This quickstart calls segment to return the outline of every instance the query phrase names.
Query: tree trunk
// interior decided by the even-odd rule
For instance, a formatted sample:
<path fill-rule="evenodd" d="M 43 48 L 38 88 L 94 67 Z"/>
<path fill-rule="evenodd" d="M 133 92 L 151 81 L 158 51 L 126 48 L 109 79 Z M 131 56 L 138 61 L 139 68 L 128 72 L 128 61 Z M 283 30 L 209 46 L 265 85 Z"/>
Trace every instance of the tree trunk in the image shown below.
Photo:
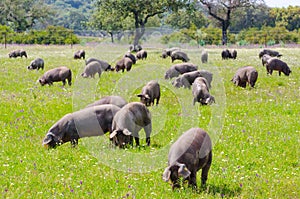
<path fill-rule="evenodd" d="M 134 44 L 133 42 L 134 47 L 138 45 L 140 40 L 142 37 L 145 31 L 145 27 L 143 26 L 140 27 L 142 28 L 136 28 L 134 39 Z"/>
<path fill-rule="evenodd" d="M 227 45 L 227 40 L 228 42 L 227 35 L 227 30 L 226 26 L 222 25 L 222 45 Z"/>
<path fill-rule="evenodd" d="M 109 33 L 111 37 L 111 42 L 114 43 L 114 37 L 113 32 L 109 32 Z"/>
<path fill-rule="evenodd" d="M 139 42 L 143 35 L 145 31 L 145 25 L 142 20 L 139 19 L 138 14 L 137 12 L 134 13 L 135 17 L 135 29 L 136 27 L 135 33 L 133 46 L 135 50 L 136 48 L 139 44 Z"/>
<path fill-rule="evenodd" d="M 227 35 L 227 31 L 230 25 L 230 13 L 228 10 L 228 14 L 227 19 L 223 20 L 222 23 L 222 45 L 227 45 L 228 39 Z"/>

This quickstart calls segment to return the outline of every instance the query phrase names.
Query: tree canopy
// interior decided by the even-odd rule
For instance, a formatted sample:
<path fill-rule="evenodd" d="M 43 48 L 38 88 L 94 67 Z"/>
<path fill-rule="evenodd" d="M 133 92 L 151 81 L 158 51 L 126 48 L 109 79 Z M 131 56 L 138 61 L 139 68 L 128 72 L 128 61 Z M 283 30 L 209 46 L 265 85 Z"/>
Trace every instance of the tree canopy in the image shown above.
<path fill-rule="evenodd" d="M 275 19 L 277 27 L 278 26 L 283 26 L 290 31 L 296 30 L 300 29 L 300 6 L 290 6 L 286 8 L 275 8 L 271 9 L 270 14 L 271 17 Z"/>
<path fill-rule="evenodd" d="M 1 0 L 0 3 L 0 9 L 1 7 L 0 16 L 0 20 L 2 25 L 8 25 L 16 31 L 21 32 L 31 28 L 38 22 L 46 22 L 49 18 L 51 14 L 53 14 L 51 9 L 41 0 L 26 0 L 22 1 L 16 0 Z"/>
<path fill-rule="evenodd" d="M 186 5 L 189 2 L 185 0 L 124 0 L 117 0 L 113 1 L 109 0 L 99 0 L 95 3 L 98 9 L 98 14 L 104 17 L 99 19 L 99 24 L 102 24 L 104 29 L 109 29 L 111 25 L 107 23 L 102 23 L 108 18 L 112 16 L 109 13 L 115 12 L 113 17 L 117 17 L 118 21 L 117 23 L 121 22 L 120 26 L 124 26 L 121 24 L 125 22 L 122 20 L 128 18 L 132 19 L 132 23 L 134 24 L 135 31 L 133 45 L 137 46 L 141 37 L 142 37 L 145 31 L 145 26 L 150 18 L 160 14 L 162 14 L 168 11 L 176 11 Z M 103 16 L 103 13 L 107 13 L 107 15 Z"/>

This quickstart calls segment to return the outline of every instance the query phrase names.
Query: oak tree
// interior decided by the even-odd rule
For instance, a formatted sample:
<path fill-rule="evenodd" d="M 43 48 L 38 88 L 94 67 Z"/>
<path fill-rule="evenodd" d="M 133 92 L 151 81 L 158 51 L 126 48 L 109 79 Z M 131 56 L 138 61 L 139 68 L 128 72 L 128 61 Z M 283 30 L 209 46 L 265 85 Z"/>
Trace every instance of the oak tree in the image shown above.
<path fill-rule="evenodd" d="M 186 5 L 187 2 L 190 2 L 187 0 L 113 0 L 115 1 L 107 0 L 98 0 L 96 3 L 97 9 L 99 14 L 100 12 L 103 18 L 99 18 L 99 23 L 105 24 L 106 26 L 105 28 L 109 28 L 107 26 L 112 26 L 121 23 L 121 24 L 114 27 L 115 30 L 118 26 L 123 28 L 124 19 L 130 19 L 131 23 L 133 23 L 135 28 L 133 45 L 134 47 L 138 45 L 141 38 L 145 32 L 145 26 L 150 18 L 166 12 L 171 10 L 176 11 Z M 108 20 L 106 19 L 111 17 L 115 20 L 110 23 L 112 24 L 106 23 L 102 23 Z"/>
<path fill-rule="evenodd" d="M 261 2 L 265 2 L 262 0 L 199 0 L 199 2 L 207 8 L 208 12 L 209 15 L 219 22 L 222 28 L 222 44 L 225 45 L 227 44 L 227 31 L 230 25 L 231 21 L 231 16 L 236 9 L 253 6 L 258 3 Z"/>

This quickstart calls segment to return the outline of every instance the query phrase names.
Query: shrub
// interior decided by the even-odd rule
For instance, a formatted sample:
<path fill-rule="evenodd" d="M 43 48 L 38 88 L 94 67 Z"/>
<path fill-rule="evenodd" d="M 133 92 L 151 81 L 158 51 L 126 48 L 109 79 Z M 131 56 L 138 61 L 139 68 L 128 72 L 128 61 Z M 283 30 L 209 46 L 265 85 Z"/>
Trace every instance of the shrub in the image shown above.
<path fill-rule="evenodd" d="M 79 38 L 74 34 L 74 32 L 68 29 L 61 27 L 50 26 L 43 30 L 31 30 L 27 32 L 17 33 L 8 28 L 0 27 L 0 31 L 4 34 L 6 34 L 6 39 L 7 37 L 6 43 L 27 44 L 58 44 L 62 45 L 67 44 L 76 44 L 80 42 Z M 2 39 L 0 43 L 4 43 L 4 39 Z"/>
<path fill-rule="evenodd" d="M 286 28 L 282 26 L 270 27 L 265 26 L 260 29 L 256 28 L 251 28 L 240 31 L 240 32 L 237 36 L 237 40 L 240 41 L 245 41 L 252 44 L 264 44 L 271 45 L 280 44 L 281 42 L 286 43 L 297 43 L 300 41 L 300 37 L 299 32 L 297 35 L 297 31 L 289 32 Z"/>

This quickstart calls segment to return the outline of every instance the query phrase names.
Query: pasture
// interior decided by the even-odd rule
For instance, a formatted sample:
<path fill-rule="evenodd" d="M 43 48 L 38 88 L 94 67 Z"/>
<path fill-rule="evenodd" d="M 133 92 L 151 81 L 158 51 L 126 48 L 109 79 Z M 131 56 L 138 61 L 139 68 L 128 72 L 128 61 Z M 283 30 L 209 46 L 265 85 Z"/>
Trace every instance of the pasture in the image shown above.
<path fill-rule="evenodd" d="M 201 48 L 184 49 L 192 60 L 201 69 L 205 69 L 213 73 L 211 93 L 216 99 L 216 103 L 209 106 L 192 105 L 192 97 L 191 90 L 173 87 L 170 80 L 164 80 L 164 73 L 172 64 L 170 60 L 160 58 L 162 49 L 147 45 L 148 56 L 147 60 L 139 60 L 129 73 L 104 72 L 99 79 L 97 74 L 93 80 L 80 77 L 84 66 L 84 60 L 73 60 L 73 52 L 84 48 L 87 57 L 96 57 L 107 61 L 113 65 L 128 50 L 127 46 L 108 45 L 96 46 L 23 46 L 10 46 L 6 49 L 0 47 L 0 86 L 1 90 L 0 117 L 1 134 L 0 177 L 2 198 L 215 198 L 300 198 L 299 140 L 300 130 L 300 48 L 275 48 L 284 55 L 281 59 L 289 65 L 292 71 L 290 76 L 279 75 L 275 70 L 272 76 L 268 75 L 258 56 L 260 48 L 238 49 L 237 60 L 221 60 L 221 48 L 207 48 L 209 55 L 208 64 L 201 64 Z M 162 91 L 160 104 L 149 108 L 152 115 L 153 128 L 150 147 L 133 148 L 122 150 L 110 148 L 107 136 L 80 139 L 78 147 L 72 148 L 68 142 L 50 151 L 42 147 L 42 141 L 49 128 L 65 114 L 78 110 L 103 96 L 110 95 L 120 95 L 128 101 L 139 101 L 137 95 L 145 83 L 152 79 L 158 79 Z M 186 187 L 173 191 L 170 185 L 162 180 L 162 174 L 167 165 L 169 144 L 174 142 L 180 134 L 192 127 L 200 126 L 209 133 L 213 141 L 213 160 L 205 189 L 200 187 L 201 170 L 197 174 L 198 191 Z M 63 65 L 69 67 L 73 73 L 73 85 L 62 87 L 62 82 L 56 83 L 52 86 L 40 86 L 36 81 L 46 70 Z M 237 87 L 230 81 L 238 67 L 253 65 L 258 71 L 258 80 L 254 89 Z M 45 71 L 28 71 L 27 67 L 32 59 L 42 57 L 45 62 Z M 8 55 L 9 51 L 23 47 L 27 52 L 28 59 L 23 58 L 9 59 Z M 145 145 L 143 129 L 140 133 L 141 144 Z"/>

